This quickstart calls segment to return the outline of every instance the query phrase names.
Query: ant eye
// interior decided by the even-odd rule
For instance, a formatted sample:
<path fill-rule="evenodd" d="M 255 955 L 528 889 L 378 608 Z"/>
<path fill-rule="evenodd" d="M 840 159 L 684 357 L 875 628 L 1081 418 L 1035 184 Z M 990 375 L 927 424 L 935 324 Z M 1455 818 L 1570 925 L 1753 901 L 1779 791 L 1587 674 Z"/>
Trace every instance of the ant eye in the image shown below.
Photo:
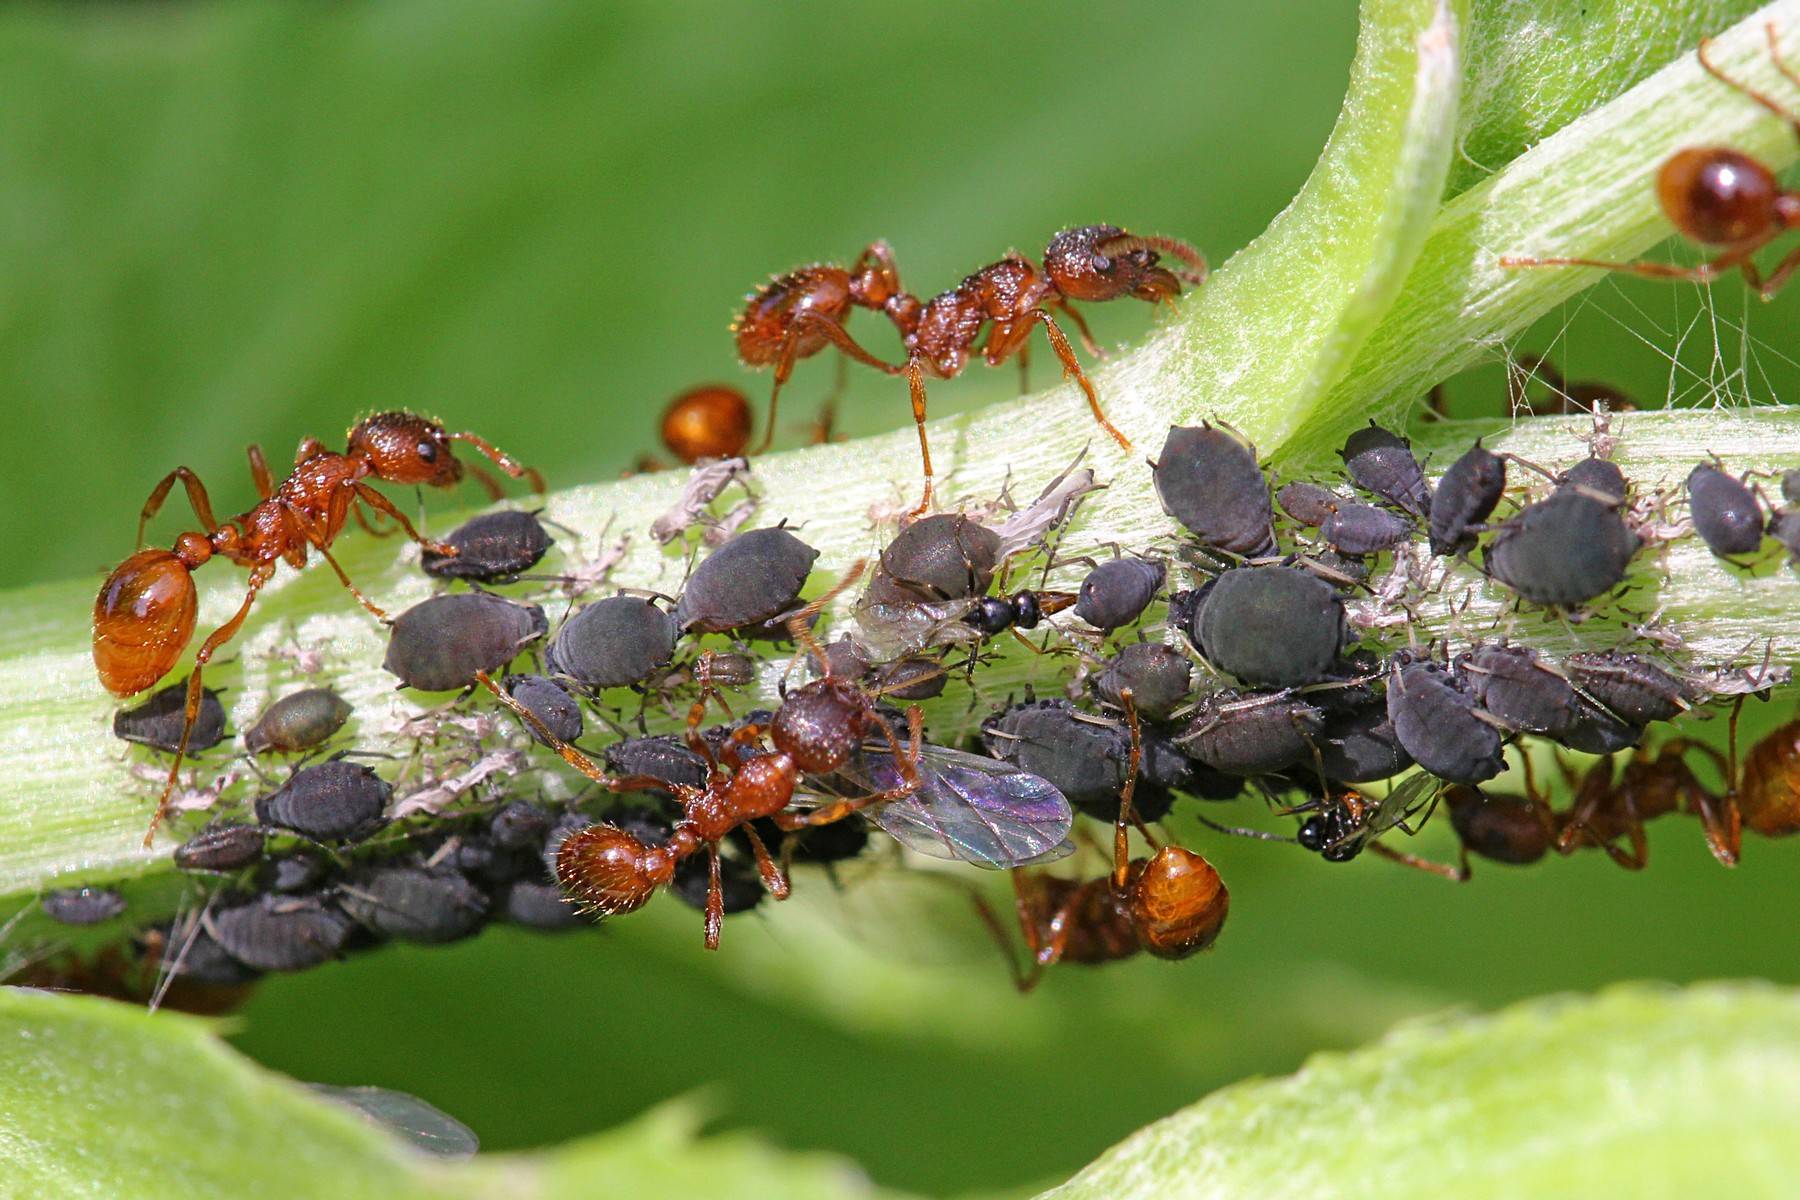
<path fill-rule="evenodd" d="M 1108 256 L 1097 254 L 1093 256 L 1093 266 L 1096 271 L 1105 272 L 1111 269 L 1113 265 L 1112 261 Z"/>
<path fill-rule="evenodd" d="M 417 445 L 417 455 L 426 464 L 435 463 L 437 456 L 437 446 L 431 442 L 422 442 Z"/>

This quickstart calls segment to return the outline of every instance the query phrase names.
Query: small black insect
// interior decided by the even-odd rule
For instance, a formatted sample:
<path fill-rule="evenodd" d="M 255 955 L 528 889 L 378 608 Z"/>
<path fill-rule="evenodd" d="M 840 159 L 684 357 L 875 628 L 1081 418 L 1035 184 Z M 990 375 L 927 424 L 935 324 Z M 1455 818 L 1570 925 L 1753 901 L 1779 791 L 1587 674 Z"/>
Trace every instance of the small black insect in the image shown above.
<path fill-rule="evenodd" d="M 1108 632 L 1129 625 L 1138 620 L 1153 601 L 1164 584 L 1167 571 L 1162 563 L 1138 558 L 1117 558 L 1097 565 L 1081 583 L 1075 607 L 1076 616 L 1095 628 Z"/>
<path fill-rule="evenodd" d="M 1337 505 L 1320 526 L 1320 535 L 1326 543 L 1341 554 L 1358 557 L 1387 551 L 1409 538 L 1414 528 L 1411 522 L 1387 510 L 1368 505 L 1344 502 Z"/>
<path fill-rule="evenodd" d="M 1053 615 L 1076 603 L 1077 597 L 1068 593 L 1022 590 L 1009 597 L 981 597 L 961 619 L 988 636 L 995 636 L 1011 628 L 1029 630 L 1038 627 L 1044 616 Z"/>
<path fill-rule="evenodd" d="M 1276 773 L 1312 758 L 1315 739 L 1325 725 L 1322 711 L 1302 697 L 1280 692 L 1267 694 L 1241 693 L 1225 690 L 1204 697 L 1187 725 L 1175 739 L 1175 744 L 1184 752 L 1206 766 L 1229 775 L 1250 776 Z"/>
<path fill-rule="evenodd" d="M 1715 556 L 1726 558 L 1751 554 L 1761 546 L 1764 533 L 1764 518 L 1756 496 L 1742 481 L 1733 478 L 1712 464 L 1702 463 L 1693 468 L 1686 480 L 1690 511 L 1696 531 Z"/>
<path fill-rule="evenodd" d="M 354 873 L 335 889 L 338 906 L 350 917 L 378 936 L 419 943 L 446 943 L 470 936 L 479 930 L 488 913 L 488 897 L 458 871 L 403 865 L 367 867 Z"/>
<path fill-rule="evenodd" d="M 1503 524 L 1487 547 L 1484 559 L 1489 572 L 1527 600 L 1560 607 L 1574 607 L 1609 591 L 1620 583 L 1641 543 L 1614 506 L 1592 498 L 1583 491 L 1563 487 L 1541 502 L 1531 505 Z"/>
<path fill-rule="evenodd" d="M 409 687 L 428 692 L 454 691 L 475 685 L 479 673 L 494 673 L 512 662 L 526 646 L 544 636 L 548 626 L 543 609 L 535 604 L 519 604 L 490 594 L 475 592 L 435 596 L 414 606 L 394 620 L 383 666 Z"/>
<path fill-rule="evenodd" d="M 298 971 L 317 966 L 340 956 L 354 931 L 354 923 L 321 895 L 266 894 L 250 897 L 234 896 L 205 915 L 202 927 L 234 960 L 260 971 Z"/>
<path fill-rule="evenodd" d="M 961 514 L 938 514 L 915 521 L 902 530 L 882 552 L 870 580 L 867 597 L 872 603 L 891 604 L 964 598 L 986 593 L 998 566 L 1001 544 L 997 533 Z"/>
<path fill-rule="evenodd" d="M 1274 550 L 1273 514 L 1267 481 L 1259 467 L 1254 449 L 1228 432 L 1205 423 L 1199 427 L 1171 427 L 1154 467 L 1153 482 L 1163 509 L 1190 531 L 1203 547 L 1245 557 L 1259 557 Z"/>
<path fill-rule="evenodd" d="M 290 694 L 272 703 L 245 734 L 245 746 L 251 754 L 300 752 L 320 745 L 341 729 L 352 713 L 352 707 L 331 688 L 308 688 Z"/>
<path fill-rule="evenodd" d="M 738 534 L 701 562 L 687 582 L 673 614 L 680 629 L 696 632 L 723 632 L 766 622 L 792 610 L 819 553 L 785 528 L 771 527 Z"/>
<path fill-rule="evenodd" d="M 210 872 L 231 872 L 248 866 L 262 858 L 267 833 L 260 826 L 238 823 L 221 823 L 201 830 L 175 849 L 172 856 L 176 866 L 184 870 Z"/>
<path fill-rule="evenodd" d="M 41 899 L 41 907 L 46 916 L 61 924 L 79 926 L 95 925 L 112 919 L 125 912 L 126 904 L 122 895 L 115 890 L 92 886 L 54 890 L 46 893 Z"/>
<path fill-rule="evenodd" d="M 1477 787 L 1457 784 L 1446 789 L 1441 798 L 1448 809 L 1451 823 L 1462 845 L 1465 872 L 1469 853 L 1504 865 L 1529 865 L 1543 859 L 1555 840 L 1555 833 L 1547 814 L 1526 799 L 1510 795 L 1485 793 Z"/>
<path fill-rule="evenodd" d="M 1095 693 L 1114 707 L 1123 707 L 1123 693 L 1130 689 L 1136 707 L 1144 718 L 1154 721 L 1166 720 L 1186 699 L 1192 687 L 1192 665 L 1188 657 L 1175 648 L 1159 643 L 1136 643 L 1124 647 L 1093 680 Z"/>
<path fill-rule="evenodd" d="M 1544 663 L 1538 654 L 1527 647 L 1494 643 L 1481 645 L 1456 657 L 1455 667 L 1461 684 L 1483 709 L 1508 729 L 1559 737 L 1576 722 L 1580 699 L 1567 677 Z"/>
<path fill-rule="evenodd" d="M 1407 440 L 1372 423 L 1352 434 L 1340 452 L 1348 475 L 1361 488 L 1422 519 L 1429 512 L 1432 497 L 1421 468 Z"/>
<path fill-rule="evenodd" d="M 1571 678 L 1583 691 L 1625 721 L 1641 725 L 1656 721 L 1672 720 L 1688 707 L 1688 689 L 1682 681 L 1639 655 L 1617 651 L 1572 653 L 1564 660 L 1563 666 Z"/>
<path fill-rule="evenodd" d="M 471 519 L 445 536 L 442 541 L 459 551 L 454 556 L 425 551 L 421 565 L 426 574 L 440 579 L 463 579 L 489 583 L 509 581 L 536 565 L 555 542 L 534 513 L 508 510 L 484 514 Z"/>
<path fill-rule="evenodd" d="M 1121 795 L 1129 771 L 1130 737 L 1119 723 L 1083 715 L 1065 700 L 1046 700 L 1017 704 L 982 722 L 983 746 L 991 756 L 1050 783 L 1077 809 L 1100 820 L 1116 821 Z M 1142 768 L 1132 807 L 1145 821 L 1156 821 L 1166 814 L 1173 800 L 1165 789 Z"/>
<path fill-rule="evenodd" d="M 1402 746 L 1427 771 L 1447 781 L 1474 784 L 1493 777 L 1505 769 L 1499 730 L 1479 713 L 1473 698 L 1460 689 L 1447 671 L 1406 651 L 1398 651 L 1390 659 L 1387 701 L 1389 719 Z"/>
<path fill-rule="evenodd" d="M 1329 519 L 1339 503 L 1339 497 L 1325 487 L 1307 482 L 1293 482 L 1283 486 L 1277 493 L 1276 500 L 1284 512 L 1302 526 L 1314 528 L 1321 526 Z"/>
<path fill-rule="evenodd" d="M 545 664 L 549 673 L 562 676 L 593 690 L 639 684 L 671 660 L 679 631 L 673 617 L 647 600 L 619 594 L 585 606 L 566 621 L 546 649 Z"/>
<path fill-rule="evenodd" d="M 113 722 L 113 734 L 120 739 L 173 753 L 180 747 L 185 715 L 187 680 L 158 690 L 143 705 L 116 713 Z M 192 753 L 212 748 L 224 740 L 226 717 L 217 690 L 203 689 L 200 709 L 187 744 L 187 752 Z"/>
<path fill-rule="evenodd" d="M 576 699 L 557 681 L 538 675 L 520 674 L 507 676 L 501 683 L 505 691 L 533 714 L 557 738 L 566 743 L 579 741 L 585 729 L 582 710 Z M 549 745 L 532 725 L 525 723 L 527 732 L 541 744 Z"/>
<path fill-rule="evenodd" d="M 278 790 L 255 801 L 256 817 L 262 824 L 288 830 L 318 842 L 352 843 L 366 839 L 385 824 L 385 811 L 392 797 L 392 788 L 369 768 L 343 759 L 336 759 L 300 769 Z"/>
<path fill-rule="evenodd" d="M 755 909 L 769 894 L 753 861 L 723 853 L 718 857 L 722 911 L 727 916 Z M 691 908 L 706 911 L 710 884 L 710 869 L 708 856 L 694 856 L 677 865 L 669 890 L 680 900 Z"/>
<path fill-rule="evenodd" d="M 1440 480 L 1432 496 L 1429 523 L 1430 547 L 1432 555 L 1445 556 L 1472 549 L 1477 544 L 1473 527 L 1481 525 L 1491 514 L 1504 493 L 1506 477 L 1505 461 L 1477 443 L 1452 464 Z"/>
<path fill-rule="evenodd" d="M 1343 649 L 1348 633 L 1342 600 L 1329 583 L 1304 570 L 1279 564 L 1229 569 L 1205 588 L 1189 632 L 1200 653 L 1217 668 L 1256 686 L 1288 687 L 1314 682 L 1324 677 Z"/>

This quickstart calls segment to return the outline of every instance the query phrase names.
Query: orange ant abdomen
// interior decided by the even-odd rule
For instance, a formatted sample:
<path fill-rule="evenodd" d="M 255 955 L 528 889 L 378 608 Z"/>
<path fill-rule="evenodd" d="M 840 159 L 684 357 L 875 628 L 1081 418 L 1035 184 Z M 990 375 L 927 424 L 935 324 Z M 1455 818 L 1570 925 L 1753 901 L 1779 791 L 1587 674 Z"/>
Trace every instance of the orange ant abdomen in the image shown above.
<path fill-rule="evenodd" d="M 1800 831 L 1800 721 L 1793 721 L 1771 732 L 1754 746 L 1745 760 L 1742 782 L 1737 800 L 1744 824 L 1764 836 L 1786 836 Z"/>
<path fill-rule="evenodd" d="M 198 603 L 189 562 L 173 551 L 147 548 L 130 556 L 106 579 L 96 600 L 93 617 L 93 656 L 101 683 L 114 695 L 129 696 L 145 690 L 162 678 L 174 665 L 195 631 Z"/>
<path fill-rule="evenodd" d="M 1725 148 L 1707 147 L 1680 150 L 1661 167 L 1657 182 L 1658 200 L 1670 222 L 1689 239 L 1713 245 L 1732 246 L 1761 237 L 1778 221 L 1777 201 L 1782 192 L 1773 174 L 1763 164 L 1739 152 Z"/>
<path fill-rule="evenodd" d="M 752 415 L 748 400 L 738 389 L 722 385 L 706 385 L 689 390 L 674 399 L 665 411 L 661 424 L 661 435 L 664 445 L 684 463 L 692 464 L 703 458 L 725 458 L 743 455 L 752 434 Z"/>
<path fill-rule="evenodd" d="M 1158 958 L 1180 960 L 1209 947 L 1217 939 L 1228 914 L 1229 894 L 1219 874 L 1204 857 L 1178 846 L 1166 845 L 1136 871 L 1129 890 L 1129 911 L 1132 925 L 1144 950 Z"/>
<path fill-rule="evenodd" d="M 664 846 L 649 846 L 629 832 L 607 824 L 591 826 L 570 835 L 557 850 L 555 873 L 562 886 L 589 910 L 604 917 L 630 913 L 646 904 L 658 887 L 671 882 L 679 857 L 673 842 Z"/>
<path fill-rule="evenodd" d="M 821 323 L 844 321 L 852 306 L 851 274 L 843 268 L 828 264 L 813 264 L 779 276 L 750 295 L 745 308 L 733 326 L 739 356 L 746 365 L 756 367 L 774 364 L 786 351 L 795 359 L 811 357 L 831 342 Z M 799 325 L 795 321 L 803 313 L 818 320 Z"/>

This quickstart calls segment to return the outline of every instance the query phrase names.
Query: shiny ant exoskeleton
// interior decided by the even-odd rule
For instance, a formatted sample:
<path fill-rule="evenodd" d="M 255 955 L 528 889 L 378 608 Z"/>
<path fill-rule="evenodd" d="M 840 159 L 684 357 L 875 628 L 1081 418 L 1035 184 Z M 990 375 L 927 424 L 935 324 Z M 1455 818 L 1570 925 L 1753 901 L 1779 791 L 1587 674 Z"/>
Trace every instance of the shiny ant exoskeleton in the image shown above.
<path fill-rule="evenodd" d="M 1061 231 L 1050 240 L 1040 267 L 1014 253 L 969 275 L 957 285 L 924 302 L 902 289 L 889 247 L 882 241 L 867 247 L 849 269 L 818 263 L 777 278 L 754 293 L 733 327 L 740 359 L 751 367 L 773 365 L 775 375 L 763 448 L 772 440 L 779 393 L 797 361 L 833 345 L 850 358 L 890 375 L 907 375 L 926 485 L 915 515 L 928 509 L 933 495 L 933 474 L 926 431 L 925 375 L 947 380 L 961 374 L 987 326 L 991 326 L 980 352 L 990 366 L 1016 356 L 1025 364 L 1027 338 L 1041 324 L 1066 374 L 1080 385 L 1096 421 L 1127 451 L 1130 440 L 1108 420 L 1053 311 L 1068 315 L 1091 353 L 1100 353 L 1073 301 L 1097 302 L 1130 297 L 1153 303 L 1174 300 L 1184 282 L 1198 286 L 1206 277 L 1208 265 L 1196 249 L 1176 239 L 1133 235 L 1115 226 L 1097 225 Z M 853 308 L 882 312 L 899 332 L 907 358 L 899 365 L 885 363 L 857 343 L 843 326 Z M 1173 269 L 1158 264 L 1165 253 L 1187 265 Z"/>
<path fill-rule="evenodd" d="M 1657 177 L 1658 201 L 1668 219 L 1684 237 L 1701 245 L 1722 248 L 1715 258 L 1690 268 L 1659 262 L 1619 262 L 1578 258 L 1501 257 L 1501 267 L 1586 266 L 1626 272 L 1646 277 L 1707 283 L 1737 269 L 1765 301 L 1772 298 L 1800 266 L 1800 250 L 1787 254 L 1765 279 L 1750 257 L 1784 233 L 1800 226 L 1800 192 L 1784 189 L 1768 166 L 1738 151 L 1721 147 L 1696 147 L 1679 150 L 1664 163 Z M 1725 74 L 1708 59 L 1709 41 L 1701 40 L 1696 54 L 1705 71 L 1782 119 L 1800 138 L 1800 116 L 1765 94 Z M 1800 87 L 1800 74 L 1782 61 L 1775 24 L 1766 26 L 1771 58 L 1778 73 Z"/>
<path fill-rule="evenodd" d="M 526 478 L 541 492 L 542 478 L 472 433 L 447 431 L 439 424 L 408 412 L 390 412 L 369 417 L 351 429 L 345 453 L 330 452 L 312 437 L 300 443 L 293 473 L 276 485 L 259 446 L 249 447 L 250 468 L 262 501 L 247 512 L 221 523 L 215 519 L 205 486 L 191 469 L 180 466 L 158 482 L 141 510 L 138 540 L 178 480 L 204 530 L 181 533 L 170 550 L 139 549 L 110 574 L 98 594 L 93 615 L 93 656 L 101 684 L 119 697 L 140 693 L 168 673 L 193 637 L 199 601 L 191 573 L 216 555 L 250 570 L 247 592 L 237 612 L 208 636 L 197 653 L 188 681 L 183 730 L 166 783 L 143 844 L 148 847 L 165 815 L 201 704 L 203 666 L 241 628 L 257 596 L 283 560 L 296 569 L 306 566 L 309 550 L 317 550 L 364 608 L 381 620 L 387 615 L 358 591 L 328 550 L 352 514 L 367 527 L 363 504 L 393 519 L 408 536 L 431 552 L 455 555 L 455 549 L 426 539 L 394 504 L 364 480 L 448 487 L 461 480 L 466 466 L 454 457 L 453 443 L 465 442 L 513 478 Z M 499 489 L 487 475 L 470 469 L 496 493 Z"/>

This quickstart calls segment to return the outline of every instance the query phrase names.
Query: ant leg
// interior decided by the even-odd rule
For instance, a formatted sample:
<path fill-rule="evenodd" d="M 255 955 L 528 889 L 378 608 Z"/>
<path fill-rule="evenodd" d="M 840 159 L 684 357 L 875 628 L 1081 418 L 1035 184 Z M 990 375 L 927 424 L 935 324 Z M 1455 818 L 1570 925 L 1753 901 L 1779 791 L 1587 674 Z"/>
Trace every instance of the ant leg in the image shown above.
<path fill-rule="evenodd" d="M 790 895 L 791 886 L 785 865 L 779 866 L 772 859 L 764 843 L 751 824 L 740 825 L 750 842 L 763 885 L 776 900 L 785 900 Z M 784 838 L 784 858 L 786 853 Z"/>
<path fill-rule="evenodd" d="M 813 826 L 831 824 L 865 808 L 909 796 L 922 784 L 916 768 L 922 736 L 922 711 L 915 705 L 908 709 L 909 733 L 909 749 L 903 749 L 890 724 L 877 714 L 874 718 L 886 737 L 901 781 L 898 785 L 866 796 L 839 800 L 808 812 L 780 812 L 772 818 L 782 829 L 790 831 Z"/>
<path fill-rule="evenodd" d="M 1020 380 L 1019 395 L 1025 395 L 1030 392 L 1029 378 L 1029 346 L 1021 345 L 1017 354 L 1019 369 Z"/>
<path fill-rule="evenodd" d="M 1366 846 L 1370 851 L 1392 862 L 1436 875 L 1454 882 L 1465 882 L 1471 877 L 1466 860 L 1467 850 L 1464 848 L 1464 862 L 1461 868 L 1421 858 L 1417 856 L 1396 850 L 1378 841 L 1369 841 Z"/>
<path fill-rule="evenodd" d="M 1021 966 L 1004 923 L 985 898 L 979 892 L 971 891 L 971 898 L 978 914 L 992 937 L 1006 962 L 1015 987 L 1021 993 L 1029 993 L 1042 977 L 1043 969 L 1033 958 L 1031 967 L 1027 969 Z M 1021 926 L 1028 930 L 1027 920 L 1021 903 Z M 1028 936 L 1028 957 L 1031 948 Z"/>
<path fill-rule="evenodd" d="M 247 447 L 247 455 L 254 483 L 261 499 L 268 500 L 273 496 L 274 488 L 273 478 L 262 449 L 259 444 L 253 443 Z"/>
<path fill-rule="evenodd" d="M 1781 290 L 1796 271 L 1800 271 L 1800 250 L 1796 250 L 1783 259 L 1768 277 L 1759 284 L 1753 285 L 1763 300 L 1771 300 Z"/>
<path fill-rule="evenodd" d="M 486 671 L 477 671 L 475 680 L 489 690 L 502 705 L 511 711 L 546 745 L 574 769 L 609 791 L 619 792 L 651 789 L 671 793 L 686 807 L 700 792 L 696 789 L 639 776 L 616 777 L 609 775 L 582 752 L 556 736 L 537 715 L 496 684 Z"/>
<path fill-rule="evenodd" d="M 814 332 L 822 335 L 843 353 L 858 362 L 891 375 L 899 374 L 901 368 L 877 358 L 855 341 L 839 322 L 808 312 L 803 312 L 795 317 L 784 339 L 782 349 L 777 361 L 768 417 L 763 440 L 751 453 L 759 455 L 767 450 L 774 437 L 778 398 L 781 387 L 787 382 L 797 361 L 798 349 L 803 335 Z"/>
<path fill-rule="evenodd" d="M 303 438 L 297 446 L 294 461 L 296 467 L 315 455 L 326 452 L 326 447 L 317 439 L 309 436 Z"/>
<path fill-rule="evenodd" d="M 1505 268 L 1528 268 L 1554 266 L 1578 266 L 1623 272 L 1644 277 L 1708 284 L 1735 270 L 1743 270 L 1752 278 L 1752 287 L 1760 287 L 1749 257 L 1781 231 L 1775 229 L 1751 242 L 1732 249 L 1712 260 L 1690 268 L 1659 262 L 1621 262 L 1606 260 L 1558 257 L 1538 258 L 1506 255 L 1499 258 L 1499 265 Z"/>
<path fill-rule="evenodd" d="M 1120 701 L 1126 716 L 1130 747 L 1127 774 L 1120 794 L 1119 809 L 1115 825 L 1113 853 L 1114 857 L 1113 886 L 1116 891 L 1123 892 L 1127 884 L 1129 875 L 1129 834 L 1132 810 L 1142 753 L 1141 730 L 1133 689 L 1128 687 L 1120 689 Z"/>
<path fill-rule="evenodd" d="M 840 353 L 835 360 L 834 380 L 832 388 L 823 401 L 814 422 L 810 440 L 813 445 L 827 444 L 832 440 L 836 424 L 838 403 L 848 385 L 848 371 L 849 359 Z"/>
<path fill-rule="evenodd" d="M 287 519 L 318 552 L 332 568 L 342 584 L 365 610 L 379 621 L 388 622 L 387 613 L 363 594 L 350 579 L 327 547 L 321 532 L 310 523 L 304 513 L 290 506 L 285 511 Z"/>
<path fill-rule="evenodd" d="M 710 745 L 700 733 L 700 725 L 704 719 L 708 700 L 718 695 L 708 676 L 703 683 L 699 695 L 690 706 L 686 720 L 685 737 L 689 749 L 701 756 L 708 766 L 709 775 L 718 769 L 717 759 Z M 708 663 L 713 652 L 709 650 L 702 653 L 700 662 Z"/>
<path fill-rule="evenodd" d="M 218 528 L 205 487 L 197 475 L 188 467 L 180 466 L 163 478 L 152 490 L 141 510 L 137 541 L 138 548 L 143 548 L 145 527 L 158 512 L 176 481 L 182 482 L 192 508 L 202 524 L 204 532 L 210 535 Z"/>
<path fill-rule="evenodd" d="M 366 513 L 363 506 L 357 505 L 352 507 L 351 511 L 361 528 L 371 536 L 378 538 L 390 536 L 397 530 L 384 526 L 377 526 Z"/>
<path fill-rule="evenodd" d="M 924 479 L 923 494 L 918 504 L 909 515 L 915 517 L 923 514 L 930 508 L 933 496 L 933 473 L 925 424 L 926 414 L 926 394 L 920 361 L 916 355 L 909 359 L 905 369 L 907 375 L 914 419 L 920 448 Z"/>
<path fill-rule="evenodd" d="M 1067 315 L 1075 324 L 1084 349 L 1092 356 L 1099 359 L 1106 359 L 1108 355 L 1104 348 L 1094 339 L 1083 315 L 1069 302 L 1065 300 L 1057 304 L 1058 309 Z"/>
<path fill-rule="evenodd" d="M 198 717 L 203 696 L 202 676 L 204 667 L 218 648 L 236 635 L 246 619 L 259 592 L 272 576 L 275 569 L 271 564 L 253 568 L 249 576 L 246 595 L 236 614 L 210 634 L 196 654 L 187 687 L 183 727 L 165 785 L 143 842 L 144 849 L 151 848 L 157 830 L 170 811 L 171 798 L 178 779 L 178 773 Z"/>
<path fill-rule="evenodd" d="M 705 909 L 705 945 L 707 950 L 716 951 L 719 947 L 723 916 L 723 906 L 720 856 L 716 843 L 708 843 L 706 847 L 708 855 L 708 888 Z"/>
<path fill-rule="evenodd" d="M 1710 60 L 1711 39 L 1701 39 L 1696 52 L 1699 63 L 1706 72 L 1762 107 L 1789 126 L 1800 138 L 1800 117 L 1767 95 L 1748 85 L 1727 75 Z M 1765 26 L 1772 61 L 1777 71 L 1790 81 L 1800 85 L 1800 81 L 1781 58 L 1776 27 L 1772 21 Z"/>
<path fill-rule="evenodd" d="M 501 501 L 505 495 L 504 490 L 496 479 L 487 471 L 472 463 L 465 463 L 464 467 L 469 476 L 473 478 L 487 495 L 490 501 Z"/>
<path fill-rule="evenodd" d="M 1034 321 L 1042 326 L 1064 368 L 1065 375 L 1074 378 L 1083 392 L 1096 422 L 1112 436 L 1122 450 L 1131 451 L 1132 443 L 1105 415 L 1092 384 L 1076 359 L 1072 346 L 1060 327 L 1048 313 L 1041 309 L 1033 308 L 1023 314 L 1022 332 Z"/>
<path fill-rule="evenodd" d="M 455 547 L 428 539 L 417 530 L 406 516 L 383 494 L 369 485 L 359 480 L 354 483 L 357 498 L 384 515 L 394 520 L 408 537 L 430 553 L 451 556 L 458 554 Z"/>
<path fill-rule="evenodd" d="M 867 559 L 859 559 L 850 566 L 839 580 L 825 593 L 809 603 L 787 621 L 787 630 L 794 641 L 812 655 L 823 673 L 829 674 L 829 660 L 808 625 L 824 608 L 858 581 L 866 568 Z"/>
<path fill-rule="evenodd" d="M 535 468 L 524 466 L 479 436 L 469 432 L 454 432 L 447 435 L 450 441 L 464 443 L 488 459 L 498 468 L 512 478 L 526 480 L 533 491 L 542 495 L 546 490 L 545 482 L 541 473 Z"/>

